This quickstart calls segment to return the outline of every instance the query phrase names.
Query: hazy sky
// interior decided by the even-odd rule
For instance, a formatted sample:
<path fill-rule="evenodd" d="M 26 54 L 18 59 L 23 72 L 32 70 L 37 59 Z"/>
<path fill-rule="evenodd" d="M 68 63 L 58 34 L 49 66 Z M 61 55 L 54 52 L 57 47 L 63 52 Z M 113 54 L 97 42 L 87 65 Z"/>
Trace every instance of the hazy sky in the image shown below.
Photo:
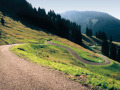
<path fill-rule="evenodd" d="M 119 19 L 120 19 L 120 0 L 26 0 L 29 2 L 35 7 L 37 8 L 39 7 L 43 8 L 48 12 L 50 9 L 55 11 L 56 13 L 60 13 L 62 12 L 74 10 L 81 11 L 96 11 L 105 12 Z"/>

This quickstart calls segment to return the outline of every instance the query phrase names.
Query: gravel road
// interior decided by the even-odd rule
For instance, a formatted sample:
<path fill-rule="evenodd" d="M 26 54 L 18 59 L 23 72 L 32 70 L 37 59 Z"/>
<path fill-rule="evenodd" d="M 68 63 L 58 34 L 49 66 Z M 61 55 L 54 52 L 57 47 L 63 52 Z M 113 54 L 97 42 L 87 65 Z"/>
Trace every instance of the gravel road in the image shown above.
<path fill-rule="evenodd" d="M 76 59 L 84 63 L 91 65 L 106 65 L 111 63 L 111 62 L 108 58 L 104 56 L 99 54 L 99 56 L 103 58 L 105 61 L 104 63 L 98 63 L 92 62 L 85 60 L 78 56 L 79 55 L 75 53 L 77 52 L 75 52 L 71 49 L 65 46 L 54 43 L 50 41 L 47 41 L 48 44 L 58 46 L 64 48 L 70 52 Z"/>
<path fill-rule="evenodd" d="M 2 45 L 4 46 L 0 46 L 0 90 L 88 90 L 90 89 L 86 87 L 79 83 L 73 81 L 67 78 L 66 77 L 63 73 L 56 70 L 53 70 L 48 68 L 44 66 L 33 63 L 32 63 L 21 58 L 9 51 L 9 48 L 15 45 Z"/>

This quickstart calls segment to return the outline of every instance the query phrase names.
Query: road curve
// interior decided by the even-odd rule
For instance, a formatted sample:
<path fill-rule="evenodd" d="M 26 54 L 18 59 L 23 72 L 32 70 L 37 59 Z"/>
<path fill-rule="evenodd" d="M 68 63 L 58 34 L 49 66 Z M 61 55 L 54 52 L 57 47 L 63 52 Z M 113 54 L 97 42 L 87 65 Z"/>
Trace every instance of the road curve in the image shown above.
<path fill-rule="evenodd" d="M 4 46 L 0 46 L 0 90 L 88 90 L 90 89 L 86 87 L 81 85 L 82 84 L 73 81 L 69 79 L 67 79 L 63 73 L 56 70 L 53 70 L 43 66 L 33 63 L 32 63 L 21 58 L 9 51 L 9 48 L 15 45 L 2 45 Z"/>
<path fill-rule="evenodd" d="M 102 55 L 99 54 L 99 56 L 100 56 L 106 61 L 103 63 L 98 63 L 92 62 L 85 60 L 78 56 L 78 54 L 77 54 L 71 49 L 65 46 L 54 43 L 50 41 L 47 41 L 48 44 L 58 46 L 63 48 L 67 50 L 78 60 L 86 64 L 93 65 L 106 65 L 111 63 L 111 60 L 110 60 L 106 57 Z"/>

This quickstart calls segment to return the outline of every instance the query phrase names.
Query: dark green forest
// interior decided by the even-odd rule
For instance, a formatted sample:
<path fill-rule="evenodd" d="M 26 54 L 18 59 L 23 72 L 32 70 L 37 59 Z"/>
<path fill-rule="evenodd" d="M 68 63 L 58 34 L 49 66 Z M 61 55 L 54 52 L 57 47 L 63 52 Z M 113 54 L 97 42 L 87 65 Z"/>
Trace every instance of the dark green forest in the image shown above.
<path fill-rule="evenodd" d="M 25 0 L 1 0 L 0 3 L 0 11 L 2 11 L 4 15 L 5 14 L 6 14 L 10 16 L 15 19 L 24 21 L 30 24 L 34 25 L 38 27 L 46 30 L 47 31 L 62 37 L 70 40 L 80 45 L 81 45 L 82 41 L 81 28 L 81 26 L 76 24 L 76 23 L 71 22 L 68 20 L 61 18 L 62 17 L 58 14 L 57 14 L 52 10 L 50 10 L 47 14 L 45 10 L 45 9 L 39 7 L 37 10 L 34 6 L 33 8 L 32 5 Z"/>
<path fill-rule="evenodd" d="M 81 25 L 81 32 L 85 34 L 86 33 L 86 29 L 87 27 L 92 29 L 93 33 L 94 36 L 95 34 L 95 33 L 99 31 L 99 30 L 104 31 L 107 35 L 109 38 L 112 34 L 113 38 L 113 40 L 119 42 L 120 42 L 120 20 L 112 16 L 105 12 L 93 11 L 66 11 L 68 12 L 61 13 L 61 17 L 66 18 L 64 19 L 69 19 L 70 21 L 75 22 L 80 25 Z"/>
<path fill-rule="evenodd" d="M 105 32 L 99 31 L 97 32 L 96 33 L 96 38 L 97 38 L 101 40 L 102 40 L 102 54 L 110 58 L 119 62 L 120 62 L 120 46 L 113 43 L 112 42 L 112 36 L 110 36 L 110 40 L 107 39 L 107 34 Z"/>
<path fill-rule="evenodd" d="M 113 43 L 112 42 L 112 34 L 109 39 L 107 35 L 104 31 L 99 31 L 95 33 L 96 38 L 97 38 L 102 41 L 102 51 L 101 49 L 102 54 L 110 58 L 119 62 L 120 62 L 120 46 Z M 92 37 L 93 33 L 91 28 L 90 30 L 87 26 L 86 30 L 86 34 L 88 37 Z"/>

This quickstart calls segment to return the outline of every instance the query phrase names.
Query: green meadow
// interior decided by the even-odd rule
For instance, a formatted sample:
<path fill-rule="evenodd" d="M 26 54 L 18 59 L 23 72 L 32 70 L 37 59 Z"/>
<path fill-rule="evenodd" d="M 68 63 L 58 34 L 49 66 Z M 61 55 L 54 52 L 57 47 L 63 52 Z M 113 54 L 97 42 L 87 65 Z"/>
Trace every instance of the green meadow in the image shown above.
<path fill-rule="evenodd" d="M 72 79 L 83 84 L 90 86 L 93 88 L 97 88 L 95 87 L 98 86 L 100 90 L 101 89 L 120 89 L 120 75 L 119 71 L 120 69 L 120 65 L 117 63 L 113 61 L 112 62 L 110 65 L 106 65 L 102 66 L 98 65 L 97 66 L 93 65 L 88 65 L 81 62 L 77 60 L 66 50 L 62 48 L 61 47 L 44 44 L 25 44 L 21 45 L 13 46 L 11 50 L 18 55 L 23 58 L 26 58 L 26 60 L 29 60 L 34 62 L 37 63 L 47 66 L 51 67 L 50 68 L 64 72 L 67 76 L 67 77 Z M 81 76 L 84 76 L 84 78 L 81 78 Z"/>
<path fill-rule="evenodd" d="M 21 57 L 24 58 L 32 63 L 38 63 L 38 64 L 47 66 L 53 69 L 58 70 L 65 73 L 66 77 L 81 83 L 87 86 L 89 86 L 95 89 L 96 88 L 103 89 L 119 90 L 120 88 L 120 63 L 110 60 L 113 62 L 109 65 L 105 65 L 103 66 L 97 65 L 98 66 L 92 65 L 88 65 L 81 62 L 72 56 L 73 55 L 63 48 L 57 46 L 49 45 L 46 42 L 46 40 L 52 40 L 52 42 L 62 45 L 63 45 L 71 49 L 76 52 L 79 56 L 86 60 L 97 63 L 104 63 L 104 59 L 102 59 L 99 55 L 72 42 L 64 38 L 59 37 L 50 33 L 45 31 L 46 30 L 38 29 L 38 28 L 31 25 L 26 26 L 19 21 L 14 20 L 7 16 L 3 16 L 3 15 L 0 11 L 0 18 L 3 17 L 4 17 L 5 22 L 5 26 L 2 26 L 0 22 L 0 32 L 2 32 L 0 38 L 0 45 L 12 44 L 17 43 L 26 43 L 24 44 L 18 45 L 11 48 L 10 50 Z"/>

